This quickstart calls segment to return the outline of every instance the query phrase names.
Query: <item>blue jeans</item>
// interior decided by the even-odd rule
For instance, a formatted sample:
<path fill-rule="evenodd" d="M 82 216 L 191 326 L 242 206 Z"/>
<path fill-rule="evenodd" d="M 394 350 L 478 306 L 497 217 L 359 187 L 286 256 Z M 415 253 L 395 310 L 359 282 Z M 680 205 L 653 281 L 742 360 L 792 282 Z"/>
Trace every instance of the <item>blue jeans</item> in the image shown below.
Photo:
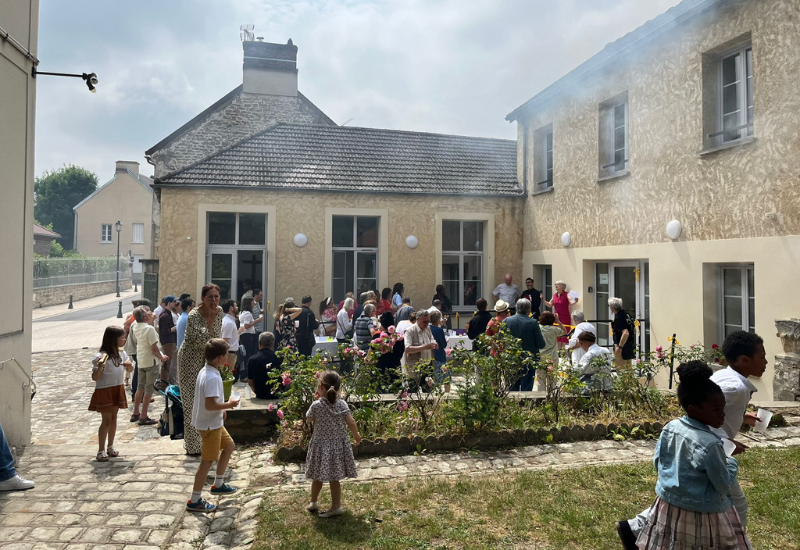
<path fill-rule="evenodd" d="M 521 378 L 510 388 L 510 391 L 532 391 L 534 382 L 535 374 L 535 368 L 528 368 L 524 370 L 523 369 Z"/>
<path fill-rule="evenodd" d="M 0 426 L 0 481 L 5 481 L 16 476 L 16 472 L 10 446 L 1 425 Z"/>

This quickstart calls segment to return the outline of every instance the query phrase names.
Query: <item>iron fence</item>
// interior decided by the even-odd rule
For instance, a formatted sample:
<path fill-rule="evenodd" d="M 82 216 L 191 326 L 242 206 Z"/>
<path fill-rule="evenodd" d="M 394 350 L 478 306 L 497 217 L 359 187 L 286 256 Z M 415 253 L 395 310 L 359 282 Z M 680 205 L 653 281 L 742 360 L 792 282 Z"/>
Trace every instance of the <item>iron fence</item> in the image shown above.
<path fill-rule="evenodd" d="M 34 260 L 33 273 L 33 285 L 34 289 L 73 284 L 116 281 L 117 258 L 113 256 L 100 258 L 51 258 Z M 131 271 L 129 263 L 126 258 L 120 258 L 119 268 L 120 272 L 120 280 L 131 279 Z"/>

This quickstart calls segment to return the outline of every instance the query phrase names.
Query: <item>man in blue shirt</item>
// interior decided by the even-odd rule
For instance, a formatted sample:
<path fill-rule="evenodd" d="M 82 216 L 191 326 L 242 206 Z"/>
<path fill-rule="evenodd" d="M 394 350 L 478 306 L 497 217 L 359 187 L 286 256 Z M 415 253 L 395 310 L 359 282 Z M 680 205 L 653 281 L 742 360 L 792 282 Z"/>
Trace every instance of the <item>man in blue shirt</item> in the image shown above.
<path fill-rule="evenodd" d="M 540 349 L 544 348 L 546 344 L 537 321 L 529 316 L 531 309 L 531 302 L 526 299 L 519 299 L 516 303 L 516 314 L 505 319 L 503 322 L 508 328 L 513 336 L 521 340 L 522 347 L 537 359 Z M 531 368 L 526 368 L 521 374 L 521 378 L 511 387 L 511 391 L 532 391 L 534 381 L 535 369 Z"/>
<path fill-rule="evenodd" d="M 187 297 L 181 303 L 182 312 L 177 323 L 177 350 L 180 350 L 180 348 L 184 339 L 189 312 L 194 308 L 196 302 L 192 299 Z"/>

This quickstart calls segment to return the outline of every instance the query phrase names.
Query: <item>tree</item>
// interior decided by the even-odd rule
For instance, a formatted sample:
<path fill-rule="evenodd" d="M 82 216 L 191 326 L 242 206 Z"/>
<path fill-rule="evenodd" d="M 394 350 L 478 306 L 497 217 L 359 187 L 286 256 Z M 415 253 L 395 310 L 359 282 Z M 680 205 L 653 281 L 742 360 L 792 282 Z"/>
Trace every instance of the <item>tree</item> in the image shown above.
<path fill-rule="evenodd" d="M 46 172 L 40 177 L 36 178 L 34 188 L 34 217 L 45 225 L 52 224 L 52 230 L 62 235 L 58 242 L 66 249 L 72 249 L 74 241 L 74 216 L 73 207 L 97 189 L 98 181 L 96 174 L 79 166 L 70 165 L 51 172 Z"/>

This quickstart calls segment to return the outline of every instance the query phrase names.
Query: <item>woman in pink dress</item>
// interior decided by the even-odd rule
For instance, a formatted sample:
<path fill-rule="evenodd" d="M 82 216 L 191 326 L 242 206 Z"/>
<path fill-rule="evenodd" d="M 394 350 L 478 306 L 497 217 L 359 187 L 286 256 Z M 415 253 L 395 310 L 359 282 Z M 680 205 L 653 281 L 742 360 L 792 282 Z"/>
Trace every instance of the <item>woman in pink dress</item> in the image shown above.
<path fill-rule="evenodd" d="M 543 295 L 541 295 L 544 304 L 548 307 L 552 307 L 554 311 L 560 319 L 571 319 L 570 306 L 578 302 L 578 298 L 571 299 L 566 290 L 566 283 L 562 281 L 556 281 L 554 285 L 555 293 L 549 302 L 545 300 Z M 570 339 L 566 336 L 558 337 L 559 349 L 563 348 Z"/>

